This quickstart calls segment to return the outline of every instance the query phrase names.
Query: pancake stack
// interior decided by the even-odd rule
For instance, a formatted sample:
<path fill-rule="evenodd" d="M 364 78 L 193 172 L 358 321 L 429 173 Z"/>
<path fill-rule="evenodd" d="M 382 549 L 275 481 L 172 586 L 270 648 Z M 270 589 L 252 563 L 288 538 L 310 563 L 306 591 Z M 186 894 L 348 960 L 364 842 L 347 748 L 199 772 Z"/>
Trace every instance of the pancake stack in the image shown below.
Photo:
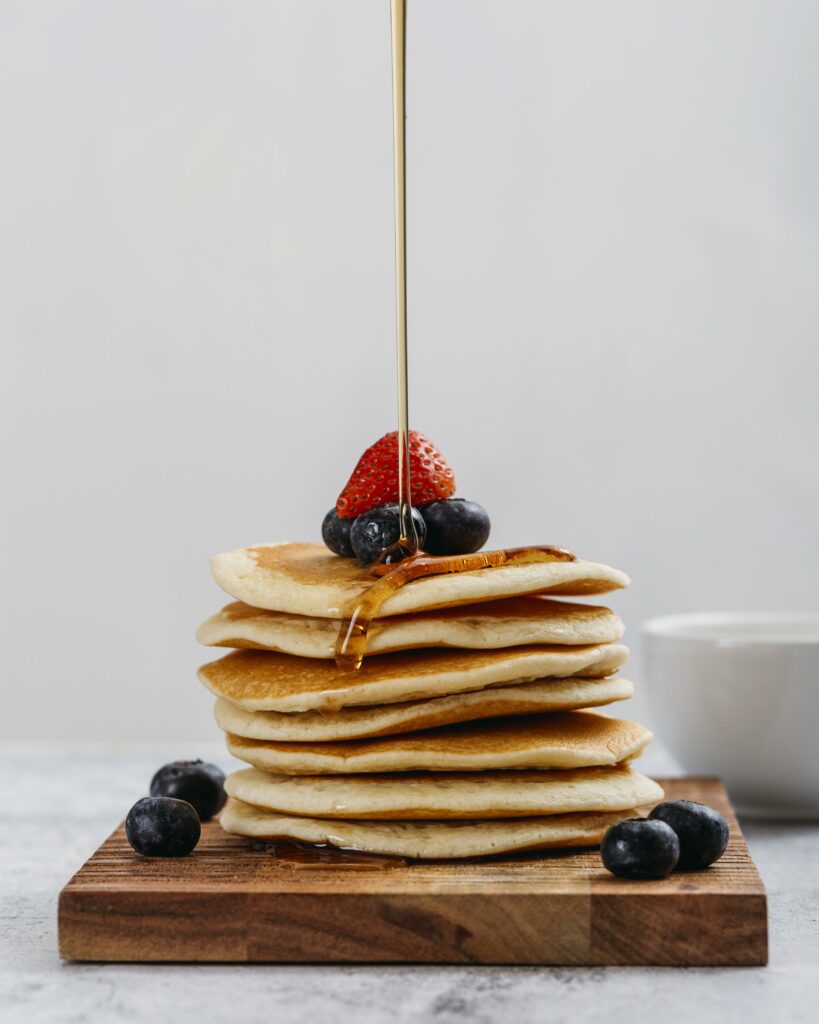
<path fill-rule="evenodd" d="M 600 594 L 629 585 L 627 576 L 611 568 L 579 559 L 514 564 L 413 580 L 387 598 L 367 635 L 367 654 L 359 670 L 340 670 L 333 657 L 341 623 L 374 580 L 355 560 L 336 556 L 319 544 L 271 544 L 233 551 L 213 558 L 213 577 L 235 601 L 201 625 L 196 636 L 203 644 L 235 649 L 199 670 L 200 680 L 216 695 L 215 716 L 231 753 L 251 766 L 230 775 L 226 787 L 231 798 L 220 819 L 227 832 L 265 840 L 288 840 L 410 858 L 458 858 L 598 844 L 608 826 L 638 806 L 662 799 L 662 789 L 630 766 L 652 737 L 644 726 L 591 710 L 632 696 L 633 684 L 616 674 L 628 657 L 621 619 L 609 609 L 560 598 Z"/>

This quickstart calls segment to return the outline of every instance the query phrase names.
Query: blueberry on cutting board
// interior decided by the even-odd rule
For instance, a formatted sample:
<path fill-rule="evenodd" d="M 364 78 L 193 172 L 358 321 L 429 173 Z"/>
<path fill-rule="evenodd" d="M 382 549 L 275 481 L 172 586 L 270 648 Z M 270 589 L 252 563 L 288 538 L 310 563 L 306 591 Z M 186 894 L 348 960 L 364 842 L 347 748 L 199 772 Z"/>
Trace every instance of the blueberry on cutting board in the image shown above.
<path fill-rule="evenodd" d="M 450 498 L 432 502 L 424 506 L 421 511 L 426 527 L 426 540 L 423 548 L 430 554 L 437 556 L 475 553 L 487 542 L 491 527 L 489 517 L 485 509 L 478 503 L 459 498 Z"/>
<path fill-rule="evenodd" d="M 663 821 L 639 818 L 626 818 L 612 825 L 604 835 L 601 848 L 601 855 L 604 866 L 615 875 L 626 878 L 664 878 L 674 870 L 680 855 L 680 842 L 674 830 Z"/>
<path fill-rule="evenodd" d="M 217 766 L 198 760 L 191 761 L 176 761 L 165 765 L 156 772 L 150 784 L 150 796 L 155 797 L 169 797 L 185 801 L 192 805 L 201 821 L 207 821 L 221 810 L 227 798 L 224 788 L 225 775 Z"/>
<path fill-rule="evenodd" d="M 139 854 L 152 857 L 183 857 L 190 853 L 199 841 L 201 830 L 199 818 L 193 806 L 185 801 L 166 797 L 146 797 L 134 804 L 127 816 L 125 824 L 126 836 L 133 849 Z"/>
<path fill-rule="evenodd" d="M 722 814 L 709 806 L 689 800 L 678 800 L 660 803 L 651 812 L 648 818 L 664 822 L 673 829 L 679 839 L 680 851 L 678 870 L 701 870 L 711 865 L 721 857 L 727 847 L 729 836 L 728 824 Z"/>

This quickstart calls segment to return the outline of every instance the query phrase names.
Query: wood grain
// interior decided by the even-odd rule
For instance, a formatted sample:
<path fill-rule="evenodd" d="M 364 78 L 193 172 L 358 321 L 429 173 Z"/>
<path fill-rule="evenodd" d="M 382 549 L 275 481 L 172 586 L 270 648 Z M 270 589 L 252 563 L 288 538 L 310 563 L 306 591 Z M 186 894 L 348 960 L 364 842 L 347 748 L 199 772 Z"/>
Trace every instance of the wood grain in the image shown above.
<path fill-rule="evenodd" d="M 663 780 L 668 799 L 686 797 L 717 807 L 727 816 L 732 833 L 728 849 L 719 863 L 705 872 L 676 874 L 662 881 L 624 881 L 603 870 L 597 850 L 544 856 L 518 856 L 474 862 L 335 862 L 301 866 L 251 848 L 250 841 L 224 834 L 216 823 L 205 824 L 198 849 L 188 859 L 172 860 L 142 858 L 132 851 L 120 826 L 61 891 L 59 905 L 59 947 L 63 959 L 103 961 L 384 962 L 544 964 L 565 965 L 759 965 L 768 962 L 766 893 L 722 786 L 716 779 Z"/>

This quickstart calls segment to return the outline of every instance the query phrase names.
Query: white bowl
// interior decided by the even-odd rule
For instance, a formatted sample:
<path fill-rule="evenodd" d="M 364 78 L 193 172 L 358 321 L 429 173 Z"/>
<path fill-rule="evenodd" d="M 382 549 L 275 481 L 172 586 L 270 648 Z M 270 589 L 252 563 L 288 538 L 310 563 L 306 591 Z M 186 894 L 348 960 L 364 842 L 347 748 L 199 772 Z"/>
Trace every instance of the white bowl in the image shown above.
<path fill-rule="evenodd" d="M 653 618 L 643 625 L 644 676 L 657 736 L 687 773 L 719 775 L 725 782 L 737 811 L 754 817 L 819 818 L 819 613 L 701 613 Z"/>

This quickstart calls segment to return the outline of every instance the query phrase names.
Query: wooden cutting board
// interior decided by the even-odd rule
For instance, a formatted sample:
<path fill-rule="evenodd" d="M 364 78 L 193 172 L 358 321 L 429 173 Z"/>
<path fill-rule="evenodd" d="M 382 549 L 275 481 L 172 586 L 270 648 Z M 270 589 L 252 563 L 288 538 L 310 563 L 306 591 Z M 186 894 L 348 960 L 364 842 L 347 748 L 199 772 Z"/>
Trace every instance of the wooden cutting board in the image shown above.
<path fill-rule="evenodd" d="M 181 860 L 142 858 L 132 851 L 120 826 L 61 891 L 59 905 L 59 949 L 63 959 L 103 961 L 385 962 L 589 965 L 759 965 L 767 963 L 767 896 L 721 782 L 711 779 L 662 780 L 668 799 L 689 798 L 719 808 L 728 818 L 732 837 L 723 859 L 705 872 L 675 874 L 663 881 L 624 881 L 603 870 L 597 850 L 544 856 L 522 855 L 472 862 L 406 862 L 342 855 L 302 861 L 296 848 L 282 848 L 282 857 L 222 832 L 217 823 L 206 823 L 195 854 Z"/>

